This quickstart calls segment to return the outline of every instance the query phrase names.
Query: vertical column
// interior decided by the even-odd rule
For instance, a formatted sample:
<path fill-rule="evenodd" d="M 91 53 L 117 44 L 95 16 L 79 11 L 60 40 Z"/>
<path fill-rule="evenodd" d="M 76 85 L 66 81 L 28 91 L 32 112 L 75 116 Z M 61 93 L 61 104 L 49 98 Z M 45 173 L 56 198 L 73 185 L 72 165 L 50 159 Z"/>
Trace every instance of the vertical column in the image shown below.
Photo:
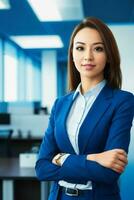
<path fill-rule="evenodd" d="M 4 58 L 3 46 L 3 42 L 4 41 L 0 40 L 0 101 L 3 101 L 4 99 L 3 100 L 4 96 L 4 83 L 3 85 L 4 81 L 4 60 L 3 56 Z"/>
<path fill-rule="evenodd" d="M 5 200 L 13 200 L 14 198 L 13 189 L 14 191 L 13 186 L 13 180 L 3 180 L 3 185 L 2 189 L 3 187 L 2 192 L 2 199 Z"/>
<path fill-rule="evenodd" d="M 41 102 L 42 100 L 42 106 L 47 107 L 49 111 L 50 111 L 55 99 L 57 98 L 57 57 L 55 49 L 50 51 L 44 51 L 42 54 L 42 67 L 41 71 L 42 87 L 41 89 L 42 93 L 42 97 Z"/>
<path fill-rule="evenodd" d="M 26 60 L 25 55 L 21 52 L 19 52 L 19 57 L 18 72 L 18 81 L 17 79 L 18 83 L 18 100 L 21 101 L 26 101 L 26 86 L 27 88 L 26 83 Z"/>
<path fill-rule="evenodd" d="M 48 200 L 49 192 L 49 183 L 47 182 L 41 182 L 41 200 Z"/>

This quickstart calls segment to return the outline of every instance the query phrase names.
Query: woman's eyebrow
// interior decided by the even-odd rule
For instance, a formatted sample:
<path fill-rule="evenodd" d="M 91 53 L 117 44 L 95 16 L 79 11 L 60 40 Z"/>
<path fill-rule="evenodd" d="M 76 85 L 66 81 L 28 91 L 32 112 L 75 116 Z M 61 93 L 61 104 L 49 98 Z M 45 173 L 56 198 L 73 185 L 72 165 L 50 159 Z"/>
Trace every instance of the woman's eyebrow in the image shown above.
<path fill-rule="evenodd" d="M 102 42 L 97 42 L 93 43 L 93 45 L 97 45 L 100 44 L 104 45 L 104 43 Z"/>
<path fill-rule="evenodd" d="M 83 42 L 78 42 L 80 41 L 74 43 L 76 44 L 80 44 L 85 45 L 85 43 Z"/>
<path fill-rule="evenodd" d="M 96 43 L 92 43 L 92 45 L 96 45 L 100 44 L 104 45 L 104 43 L 102 42 L 94 42 Z M 79 44 L 86 45 L 86 43 L 78 41 L 79 42 L 75 42 L 75 44 Z"/>

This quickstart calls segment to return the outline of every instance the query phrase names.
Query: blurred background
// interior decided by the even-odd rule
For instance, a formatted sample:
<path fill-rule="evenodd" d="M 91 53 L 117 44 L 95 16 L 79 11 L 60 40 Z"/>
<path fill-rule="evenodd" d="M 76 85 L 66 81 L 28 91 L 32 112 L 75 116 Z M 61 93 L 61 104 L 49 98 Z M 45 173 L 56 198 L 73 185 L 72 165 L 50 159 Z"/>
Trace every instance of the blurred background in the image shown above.
<path fill-rule="evenodd" d="M 121 56 L 121 67 L 123 75 L 123 89 L 134 93 L 134 4 L 134 0 L 56 0 L 0 0 L 0 156 L 1 162 L 6 164 L 10 161 L 5 159 L 15 158 L 17 163 L 20 161 L 20 155 L 29 153 L 29 156 L 37 153 L 42 138 L 47 125 L 49 116 L 53 103 L 56 98 L 66 94 L 67 90 L 67 55 L 70 37 L 74 28 L 84 17 L 93 16 L 97 17 L 102 20 L 107 24 L 114 34 L 118 45 Z M 7 200 L 24 199 L 47 199 L 47 187 L 39 184 L 35 177 L 34 170 L 31 176 L 29 171 L 23 172 L 24 168 L 29 167 L 28 160 L 34 158 L 27 158 L 25 167 L 24 161 L 18 164 L 18 174 L 13 175 L 9 174 L 3 172 L 0 164 L 0 199 Z M 134 167 L 134 129 L 132 126 L 131 140 L 129 158 L 129 164 L 125 172 L 121 177 L 119 182 L 121 189 L 122 200 L 133 200 L 134 192 L 133 188 L 134 182 L 134 177 L 133 173 Z M 29 192 L 24 194 L 22 188 L 29 188 Z M 34 195 L 31 191 L 31 184 L 34 189 Z M 7 194 L 7 187 L 10 191 L 10 195 Z M 11 166 L 14 164 L 11 162 Z M 45 192 L 46 196 L 43 196 Z"/>

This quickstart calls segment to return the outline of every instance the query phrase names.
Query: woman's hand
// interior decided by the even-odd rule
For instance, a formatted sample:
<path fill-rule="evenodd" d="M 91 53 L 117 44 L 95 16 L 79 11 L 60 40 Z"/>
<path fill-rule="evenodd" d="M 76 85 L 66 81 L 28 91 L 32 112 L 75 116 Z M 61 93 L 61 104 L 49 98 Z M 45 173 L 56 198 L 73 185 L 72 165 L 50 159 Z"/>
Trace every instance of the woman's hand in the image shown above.
<path fill-rule="evenodd" d="M 126 152 L 122 149 L 115 149 L 107 151 L 101 153 L 95 154 L 91 154 L 87 155 L 87 160 L 90 160 L 98 162 L 99 164 L 103 166 L 111 169 L 119 173 L 122 173 L 124 170 L 128 162 L 127 160 L 127 156 Z"/>

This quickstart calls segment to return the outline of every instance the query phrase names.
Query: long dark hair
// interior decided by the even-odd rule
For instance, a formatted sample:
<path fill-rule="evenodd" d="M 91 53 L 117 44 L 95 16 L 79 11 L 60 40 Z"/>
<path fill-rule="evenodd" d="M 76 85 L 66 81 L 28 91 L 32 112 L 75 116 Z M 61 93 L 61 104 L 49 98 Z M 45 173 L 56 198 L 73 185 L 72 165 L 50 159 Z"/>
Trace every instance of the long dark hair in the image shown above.
<path fill-rule="evenodd" d="M 73 60 L 72 52 L 74 39 L 75 35 L 82 29 L 86 27 L 92 28 L 97 30 L 99 33 L 101 37 L 104 44 L 107 57 L 107 62 L 104 71 L 104 77 L 107 81 L 107 83 L 110 87 L 115 88 L 121 88 L 122 82 L 122 75 L 120 67 L 120 57 L 118 47 L 115 39 L 111 31 L 106 24 L 105 24 L 100 20 L 96 18 L 92 17 L 87 17 L 89 18 L 84 19 L 81 23 L 76 26 L 72 34 L 70 41 L 68 56 L 68 76 L 69 84 L 68 82 L 69 90 L 70 91 L 72 91 L 76 89 L 81 80 L 80 79 L 80 75 L 75 66 Z"/>

